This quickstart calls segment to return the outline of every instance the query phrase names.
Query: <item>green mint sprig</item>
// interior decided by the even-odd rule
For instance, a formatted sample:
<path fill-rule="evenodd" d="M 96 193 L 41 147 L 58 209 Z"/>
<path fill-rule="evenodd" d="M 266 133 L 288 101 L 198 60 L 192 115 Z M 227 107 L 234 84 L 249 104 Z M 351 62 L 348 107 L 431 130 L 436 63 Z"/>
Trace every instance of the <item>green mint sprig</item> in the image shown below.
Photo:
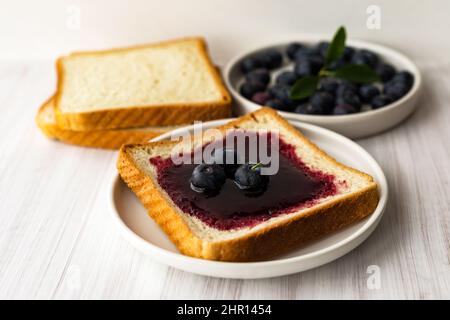
<path fill-rule="evenodd" d="M 330 76 L 346 80 L 357 83 L 372 83 L 380 80 L 378 75 L 369 67 L 366 65 L 346 64 L 335 70 L 330 70 L 329 68 L 332 63 L 340 59 L 344 52 L 346 40 L 346 30 L 344 26 L 341 26 L 336 32 L 326 52 L 324 65 L 317 75 L 311 76 L 306 76 L 298 79 L 290 89 L 290 95 L 291 99 L 298 100 L 306 98 L 312 95 L 316 90 L 319 84 L 321 78 Z"/>

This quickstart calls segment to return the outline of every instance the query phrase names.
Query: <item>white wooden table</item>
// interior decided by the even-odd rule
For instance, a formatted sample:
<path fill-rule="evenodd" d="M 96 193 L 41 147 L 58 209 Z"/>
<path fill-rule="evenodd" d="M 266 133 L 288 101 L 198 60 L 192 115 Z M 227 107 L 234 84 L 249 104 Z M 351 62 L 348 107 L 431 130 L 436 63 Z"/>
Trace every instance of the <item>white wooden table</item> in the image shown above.
<path fill-rule="evenodd" d="M 173 299 L 224 299 L 389 298 L 450 298 L 450 64 L 441 63 L 425 64 L 418 62 L 424 74 L 425 89 L 423 93 L 419 110 L 403 124 L 386 133 L 359 141 L 379 162 L 386 174 L 390 187 L 390 199 L 386 213 L 379 226 L 370 238 L 355 250 L 334 262 L 310 271 L 285 277 L 254 281 L 216 279 L 189 274 L 157 263 L 137 251 L 118 235 L 108 213 L 108 179 L 115 168 L 116 153 L 72 146 L 48 140 L 39 131 L 34 122 L 34 116 L 39 104 L 50 95 L 55 82 L 52 62 L 33 61 L 25 62 L 0 62 L 0 299 L 36 298 Z M 367 267 L 374 264 L 380 268 L 381 288 L 373 291 L 367 287 Z"/>

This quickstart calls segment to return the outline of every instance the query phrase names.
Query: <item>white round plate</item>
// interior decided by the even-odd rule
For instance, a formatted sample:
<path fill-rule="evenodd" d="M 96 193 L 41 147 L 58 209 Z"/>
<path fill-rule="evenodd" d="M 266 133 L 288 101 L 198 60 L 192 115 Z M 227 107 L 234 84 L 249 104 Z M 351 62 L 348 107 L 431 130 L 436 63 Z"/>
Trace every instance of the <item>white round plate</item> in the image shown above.
<path fill-rule="evenodd" d="M 360 138 L 378 133 L 388 129 L 399 123 L 412 113 L 416 107 L 422 82 L 421 75 L 418 68 L 411 60 L 401 53 L 384 46 L 363 41 L 352 40 L 348 40 L 347 44 L 356 48 L 366 49 L 371 50 L 379 55 L 383 60 L 392 64 L 399 70 L 406 70 L 412 73 L 414 77 L 414 83 L 412 88 L 404 97 L 385 107 L 374 110 L 367 111 L 349 115 L 331 116 L 333 115 L 309 115 L 297 114 L 293 112 L 279 112 L 285 119 L 296 120 L 318 125 L 342 134 L 350 138 Z M 292 42 L 296 41 L 307 44 L 315 44 L 322 40 L 328 38 L 321 36 L 298 36 L 287 39 L 280 40 L 271 44 L 261 46 L 245 52 L 238 55 L 228 62 L 224 69 L 224 77 L 226 84 L 233 96 L 236 102 L 236 113 L 240 115 L 252 112 L 261 107 L 261 106 L 241 96 L 237 89 L 244 79 L 243 75 L 240 71 L 239 66 L 242 59 L 269 48 L 274 48 L 284 52 L 287 45 Z M 285 68 L 287 63 L 285 58 Z"/>
<path fill-rule="evenodd" d="M 189 257 L 180 253 L 154 221 L 148 217 L 146 210 L 116 173 L 111 182 L 110 202 L 112 216 L 120 232 L 131 244 L 154 260 L 188 272 L 215 277 L 248 279 L 280 276 L 299 272 L 319 266 L 339 258 L 357 246 L 368 237 L 375 228 L 382 216 L 388 197 L 388 188 L 385 176 L 379 165 L 367 152 L 354 142 L 334 132 L 313 125 L 296 122 L 291 123 L 299 129 L 311 140 L 339 161 L 363 171 L 373 176 L 379 186 L 380 200 L 374 213 L 366 219 L 314 242 L 268 261 L 241 263 L 212 261 Z M 224 124 L 230 120 L 220 120 L 204 123 L 205 129 Z M 152 141 L 168 139 L 171 133 L 165 133 Z M 192 131 L 193 126 L 174 130 L 178 132 L 187 130 Z"/>

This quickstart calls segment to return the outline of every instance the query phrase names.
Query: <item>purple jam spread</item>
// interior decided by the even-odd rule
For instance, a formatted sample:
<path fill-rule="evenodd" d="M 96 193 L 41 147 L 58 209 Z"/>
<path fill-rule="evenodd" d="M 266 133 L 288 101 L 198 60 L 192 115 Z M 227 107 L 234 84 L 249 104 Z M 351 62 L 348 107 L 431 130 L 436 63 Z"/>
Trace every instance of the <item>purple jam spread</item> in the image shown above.
<path fill-rule="evenodd" d="M 301 208 L 312 206 L 318 199 L 336 194 L 337 190 L 334 176 L 307 167 L 301 159 L 296 155 L 294 147 L 279 139 L 279 170 L 277 174 L 271 176 L 266 190 L 262 193 L 256 195 L 239 189 L 232 179 L 227 179 L 219 193 L 212 197 L 193 191 L 190 186 L 190 180 L 195 164 L 189 164 L 175 165 L 170 158 L 164 159 L 160 157 L 151 158 L 150 162 L 157 168 L 159 183 L 178 207 L 185 213 L 198 218 L 209 226 L 221 230 L 230 230 L 245 227 L 250 227 L 276 216 L 293 212 Z"/>

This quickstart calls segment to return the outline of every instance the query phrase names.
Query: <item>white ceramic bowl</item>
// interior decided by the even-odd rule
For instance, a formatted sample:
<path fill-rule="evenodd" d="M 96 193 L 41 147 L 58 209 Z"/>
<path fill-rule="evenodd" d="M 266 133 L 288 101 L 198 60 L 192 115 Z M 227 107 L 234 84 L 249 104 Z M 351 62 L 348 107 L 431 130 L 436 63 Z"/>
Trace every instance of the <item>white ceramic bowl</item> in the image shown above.
<path fill-rule="evenodd" d="M 410 72 L 414 75 L 414 84 L 410 91 L 402 98 L 387 106 L 376 110 L 371 110 L 355 114 L 338 116 L 324 115 L 304 115 L 291 112 L 279 112 L 286 119 L 302 121 L 318 125 L 340 133 L 350 138 L 359 138 L 375 134 L 395 126 L 413 112 L 417 104 L 422 81 L 421 75 L 416 65 L 408 58 L 399 52 L 384 46 L 363 41 L 348 40 L 346 44 L 358 48 L 363 48 L 374 51 L 384 60 L 392 64 L 399 70 L 406 70 Z M 282 40 L 277 42 L 278 44 L 265 45 L 245 52 L 236 56 L 225 66 L 224 73 L 225 81 L 236 102 L 237 107 L 236 111 L 239 115 L 255 111 L 261 106 L 243 97 L 238 91 L 238 87 L 242 82 L 244 77 L 240 71 L 239 64 L 246 57 L 270 48 L 275 48 L 283 51 L 289 43 L 296 41 L 307 44 L 315 44 L 322 40 L 328 38 L 321 36 L 299 36 L 299 37 Z M 287 59 L 285 59 L 285 64 L 287 64 Z"/>
<path fill-rule="evenodd" d="M 294 126 L 302 131 L 308 138 L 326 151 L 337 160 L 363 171 L 373 176 L 379 187 L 380 199 L 374 213 L 365 219 L 306 245 L 295 249 L 287 253 L 267 261 L 245 263 L 212 261 L 189 257 L 181 254 L 155 222 L 149 217 L 144 207 L 115 172 L 111 180 L 108 193 L 112 216 L 121 235 L 140 251 L 157 261 L 188 272 L 216 277 L 250 279 L 280 276 L 308 270 L 332 261 L 344 255 L 356 247 L 368 237 L 376 227 L 385 209 L 388 197 L 388 187 L 384 173 L 375 160 L 362 148 L 356 143 L 340 135 L 325 129 L 304 123 L 292 122 Z M 152 141 L 158 141 L 170 138 L 171 134 L 178 133 L 192 132 L 194 126 L 188 126 L 159 136 Z M 211 128 L 225 123 L 229 120 L 218 120 L 202 124 L 204 129 Z"/>

